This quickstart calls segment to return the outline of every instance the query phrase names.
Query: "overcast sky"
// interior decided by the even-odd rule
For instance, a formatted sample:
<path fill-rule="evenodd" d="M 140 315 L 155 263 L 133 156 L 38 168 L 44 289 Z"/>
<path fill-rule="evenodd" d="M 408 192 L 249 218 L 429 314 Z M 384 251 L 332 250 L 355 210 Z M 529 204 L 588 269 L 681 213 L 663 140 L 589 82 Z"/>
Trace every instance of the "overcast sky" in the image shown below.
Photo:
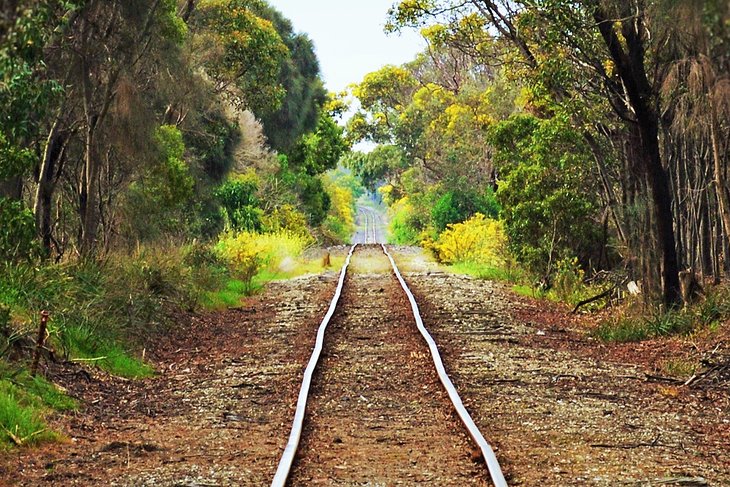
<path fill-rule="evenodd" d="M 387 12 L 395 0 L 267 0 L 271 4 L 291 20 L 297 32 L 307 33 L 314 42 L 321 65 L 322 75 L 329 91 L 341 91 L 350 84 L 360 82 L 365 74 L 374 71 L 387 64 L 401 64 L 413 59 L 426 45 L 415 31 L 387 35 L 382 31 L 387 18 Z"/>

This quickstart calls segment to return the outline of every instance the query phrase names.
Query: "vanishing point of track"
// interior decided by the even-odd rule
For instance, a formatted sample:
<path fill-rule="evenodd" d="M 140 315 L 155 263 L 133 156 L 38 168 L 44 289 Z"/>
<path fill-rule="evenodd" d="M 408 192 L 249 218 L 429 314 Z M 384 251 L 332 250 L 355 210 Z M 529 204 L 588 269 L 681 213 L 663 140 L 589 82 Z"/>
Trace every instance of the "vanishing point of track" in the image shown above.
<path fill-rule="evenodd" d="M 338 309 L 352 257 L 359 245 L 355 244 L 351 247 L 345 262 L 341 270 L 336 290 L 327 312 L 318 330 L 314 349 L 305 371 L 297 403 L 292 429 L 272 483 L 272 487 L 284 487 L 291 474 L 298 454 L 305 454 L 298 451 L 305 426 L 305 419 L 310 420 L 307 416 L 307 404 L 311 401 L 310 394 L 315 371 L 318 367 L 324 346 L 327 327 Z M 467 411 L 446 372 L 435 342 L 424 326 L 417 303 L 401 274 L 393 258 L 384 245 L 380 243 L 380 248 L 389 261 L 392 272 L 410 304 L 410 313 L 415 320 L 418 331 L 428 347 L 432 361 L 432 365 L 437 373 L 439 381 L 459 419 L 478 449 L 478 453 L 484 460 L 493 484 L 498 487 L 507 485 L 494 452 L 477 427 Z M 366 213 L 366 243 L 375 243 L 374 217 Z M 417 388 L 422 384 L 411 384 L 407 387 Z M 337 437 L 337 441 L 343 441 Z M 361 394 L 360 398 L 365 399 Z"/>

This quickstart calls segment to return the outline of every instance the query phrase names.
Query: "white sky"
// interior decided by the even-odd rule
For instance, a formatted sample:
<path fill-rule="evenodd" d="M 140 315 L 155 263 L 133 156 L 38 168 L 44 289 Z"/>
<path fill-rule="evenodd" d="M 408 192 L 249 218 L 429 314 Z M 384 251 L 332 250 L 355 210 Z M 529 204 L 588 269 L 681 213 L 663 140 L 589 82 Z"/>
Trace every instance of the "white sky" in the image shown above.
<path fill-rule="evenodd" d="M 387 64 L 399 65 L 412 60 L 416 54 L 425 48 L 425 43 L 416 32 L 411 30 L 398 34 L 386 35 L 383 30 L 387 17 L 387 12 L 396 0 L 268 0 L 270 4 L 280 11 L 293 22 L 295 31 L 308 34 L 314 42 L 321 67 L 322 75 L 328 90 L 336 92 L 343 90 L 350 84 L 360 82 L 365 74 L 374 71 Z"/>

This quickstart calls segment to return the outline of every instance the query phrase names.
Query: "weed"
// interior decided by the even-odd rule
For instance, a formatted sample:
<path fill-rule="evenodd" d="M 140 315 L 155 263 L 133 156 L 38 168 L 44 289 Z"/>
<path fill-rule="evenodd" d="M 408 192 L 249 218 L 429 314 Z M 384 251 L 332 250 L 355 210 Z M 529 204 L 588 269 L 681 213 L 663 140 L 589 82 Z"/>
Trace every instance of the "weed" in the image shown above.
<path fill-rule="evenodd" d="M 717 324 L 730 318 L 730 292 L 727 287 L 716 287 L 708 290 L 706 299 L 692 306 L 679 310 L 664 311 L 655 309 L 648 315 L 642 312 L 620 316 L 619 318 L 601 323 L 595 332 L 596 336 L 605 341 L 627 342 L 674 335 L 688 335 L 700 330 L 717 328 Z"/>

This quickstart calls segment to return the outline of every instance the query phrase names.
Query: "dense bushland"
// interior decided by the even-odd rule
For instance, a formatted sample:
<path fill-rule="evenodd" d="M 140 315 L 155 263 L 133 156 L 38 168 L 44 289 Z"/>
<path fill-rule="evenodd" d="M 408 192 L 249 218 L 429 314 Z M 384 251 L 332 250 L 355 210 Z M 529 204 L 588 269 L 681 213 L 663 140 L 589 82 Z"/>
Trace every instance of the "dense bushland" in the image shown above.
<path fill-rule="evenodd" d="M 353 229 L 354 198 L 363 190 L 348 173 L 333 171 L 350 146 L 337 122 L 345 106 L 325 91 L 313 45 L 306 35 L 295 33 L 290 22 L 263 0 L 123 0 L 103 1 L 30 0 L 4 3 L 0 8 L 0 350 L 0 421 L 6 434 L 0 442 L 24 444 L 54 437 L 43 432 L 41 415 L 49 405 L 26 372 L 41 310 L 50 311 L 47 361 L 74 361 L 127 377 L 145 377 L 155 372 L 141 357 L 147 339 L 169 326 L 171 313 L 198 307 L 237 306 L 243 296 L 258 290 L 267 280 L 320 270 L 322 266 L 302 259 L 303 250 L 314 243 L 347 241 Z"/>
<path fill-rule="evenodd" d="M 575 275 L 586 281 L 610 271 L 613 280 L 641 282 L 645 301 L 672 309 L 682 303 L 678 271 L 688 269 L 705 281 L 717 282 L 730 273 L 728 250 L 730 234 L 727 139 L 730 117 L 727 90 L 730 68 L 727 4 L 714 1 L 694 5 L 658 0 L 650 2 L 509 2 L 440 0 L 433 2 L 399 1 L 390 11 L 389 29 L 419 28 L 428 45 L 426 51 L 404 66 L 388 66 L 367 75 L 352 91 L 361 107 L 348 124 L 348 137 L 378 144 L 371 154 L 351 154 L 346 162 L 371 187 L 379 186 L 392 211 L 392 235 L 395 242 L 436 241 L 449 224 L 463 222 L 478 213 L 502 220 L 511 256 L 546 292 L 556 287 L 567 263 L 577 262 Z"/>

